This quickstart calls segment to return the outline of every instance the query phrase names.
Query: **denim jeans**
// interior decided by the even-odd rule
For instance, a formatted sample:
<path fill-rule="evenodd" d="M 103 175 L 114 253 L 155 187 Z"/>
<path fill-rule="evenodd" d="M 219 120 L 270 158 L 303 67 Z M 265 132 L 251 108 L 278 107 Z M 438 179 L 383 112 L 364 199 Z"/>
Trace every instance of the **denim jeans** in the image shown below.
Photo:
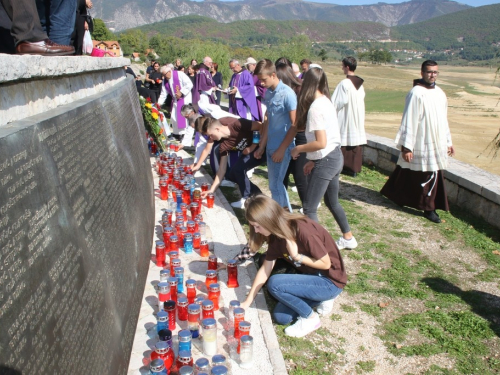
<path fill-rule="evenodd" d="M 313 312 L 312 308 L 320 304 L 320 302 L 335 298 L 341 293 L 343 289 L 339 288 L 328 278 L 320 275 L 300 274 L 275 274 L 270 277 L 267 283 L 267 288 L 270 294 L 279 301 L 273 312 L 273 317 L 278 324 L 283 325 L 289 324 L 299 316 L 307 319 Z"/>
<path fill-rule="evenodd" d="M 77 1 L 73 0 L 36 0 L 40 21 L 43 29 L 47 32 L 49 39 L 56 43 L 63 45 L 70 45 L 71 39 L 75 24 Z"/>
<path fill-rule="evenodd" d="M 333 215 L 343 234 L 351 231 L 344 211 L 338 200 L 339 186 L 339 176 L 343 166 L 343 157 L 339 146 L 337 148 L 321 159 L 315 161 L 314 167 L 309 177 L 307 191 L 303 207 L 304 214 L 314 221 L 318 222 L 317 209 L 319 203 L 322 197 L 324 197 L 325 203 Z"/>
<path fill-rule="evenodd" d="M 252 183 L 248 177 L 246 172 L 256 167 L 265 163 L 265 158 L 257 159 L 254 156 L 255 149 L 254 151 L 247 155 L 241 153 L 238 160 L 230 169 L 229 174 L 226 174 L 228 179 L 238 184 L 239 189 L 242 197 L 246 199 L 251 195 L 261 193 L 261 191 L 256 185 Z"/>
<path fill-rule="evenodd" d="M 283 207 L 288 207 L 291 213 L 291 207 L 286 189 L 283 183 L 284 178 L 286 174 L 291 157 L 291 150 L 293 147 L 293 142 L 286 150 L 283 159 L 280 163 L 276 163 L 272 160 L 271 156 L 277 149 L 266 149 L 268 173 L 269 188 L 273 199 L 274 200 Z"/>

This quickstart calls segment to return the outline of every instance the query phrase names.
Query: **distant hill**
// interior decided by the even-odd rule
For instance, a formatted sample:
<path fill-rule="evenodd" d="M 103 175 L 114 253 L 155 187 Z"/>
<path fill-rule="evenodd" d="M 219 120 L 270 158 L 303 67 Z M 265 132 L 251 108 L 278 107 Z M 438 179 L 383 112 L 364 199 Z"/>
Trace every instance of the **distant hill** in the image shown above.
<path fill-rule="evenodd" d="M 231 2 L 222 2 L 215 0 L 200 2 L 185 0 L 94 0 L 93 16 L 103 19 L 108 27 L 117 31 L 162 21 L 180 16 L 197 15 L 209 17 L 223 23 L 227 23 L 242 20 L 308 20 L 338 22 L 368 21 L 381 23 L 387 26 L 404 25 L 422 21 L 439 16 L 470 8 L 468 5 L 461 4 L 455 1 L 441 0 L 413 0 L 396 4 L 387 4 L 382 2 L 377 4 L 358 6 L 341 6 L 333 4 L 316 3 L 299 0 L 247 0 Z"/>

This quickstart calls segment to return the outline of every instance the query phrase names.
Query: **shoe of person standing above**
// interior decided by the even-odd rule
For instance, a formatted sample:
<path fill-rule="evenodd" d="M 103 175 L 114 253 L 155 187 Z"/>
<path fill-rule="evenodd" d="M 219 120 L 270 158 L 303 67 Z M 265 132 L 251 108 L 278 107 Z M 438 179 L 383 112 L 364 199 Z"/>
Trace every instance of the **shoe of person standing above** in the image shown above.
<path fill-rule="evenodd" d="M 11 30 L 11 34 L 14 40 L 16 54 L 32 54 L 48 56 L 61 56 L 74 54 L 74 47 L 67 45 L 61 45 L 54 42 L 48 38 L 47 34 L 42 28 L 36 6 L 34 1 L 30 0 L 0 0 L 8 16 L 12 22 Z"/>

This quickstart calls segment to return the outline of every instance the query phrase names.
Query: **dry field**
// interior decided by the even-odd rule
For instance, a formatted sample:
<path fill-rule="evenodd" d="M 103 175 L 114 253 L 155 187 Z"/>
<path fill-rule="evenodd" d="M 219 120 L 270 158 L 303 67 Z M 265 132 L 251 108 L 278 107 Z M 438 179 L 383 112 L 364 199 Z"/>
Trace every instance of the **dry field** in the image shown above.
<path fill-rule="evenodd" d="M 448 97 L 448 116 L 457 159 L 476 166 L 495 174 L 500 174 L 500 160 L 492 160 L 488 153 L 482 153 L 498 132 L 500 125 L 500 77 L 495 81 L 495 74 L 496 68 L 464 67 L 455 67 L 442 64 L 439 68 L 438 84 L 445 91 Z M 357 74 L 365 80 L 366 100 L 366 130 L 370 133 L 394 139 L 398 129 L 404 104 L 405 96 L 412 86 L 412 79 L 420 77 L 419 67 L 397 67 L 389 65 L 376 65 L 362 63 L 357 70 Z M 329 83 L 332 90 L 343 77 L 340 67 L 340 63 L 327 63 L 322 65 L 328 73 Z"/>

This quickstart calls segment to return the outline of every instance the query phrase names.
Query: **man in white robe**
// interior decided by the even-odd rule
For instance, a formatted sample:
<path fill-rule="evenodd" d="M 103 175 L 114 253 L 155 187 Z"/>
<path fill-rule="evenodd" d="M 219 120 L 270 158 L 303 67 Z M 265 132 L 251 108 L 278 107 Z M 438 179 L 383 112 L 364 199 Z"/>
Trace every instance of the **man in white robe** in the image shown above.
<path fill-rule="evenodd" d="M 365 102 L 364 104 L 365 93 L 363 85 L 364 80 L 354 74 L 357 66 L 357 60 L 353 57 L 347 57 L 342 60 L 342 70 L 347 77 L 339 83 L 334 92 L 331 99 L 336 109 L 341 138 L 341 148 L 344 158 L 344 164 L 343 173 L 354 177 L 361 171 L 363 150 L 362 145 L 367 144 L 364 124 L 365 120 Z"/>
<path fill-rule="evenodd" d="M 449 210 L 445 187 L 443 171 L 448 165 L 448 156 L 453 156 L 454 152 L 447 117 L 447 99 L 445 94 L 436 84 L 436 80 L 439 73 L 437 62 L 428 59 L 422 64 L 421 73 L 422 79 L 414 80 L 414 86 L 407 96 L 401 125 L 395 141 L 401 151 L 396 168 L 380 192 L 399 205 L 412 207 L 424 211 L 424 217 L 435 223 L 442 222 L 435 209 Z"/>
<path fill-rule="evenodd" d="M 182 116 L 180 112 L 183 105 L 192 103 L 192 97 L 191 90 L 193 86 L 191 79 L 186 74 L 181 71 L 173 71 L 171 66 L 163 66 L 160 70 L 164 78 L 162 85 L 161 93 L 158 102 L 161 106 L 164 102 L 169 94 L 172 98 L 171 116 L 170 120 L 172 125 L 172 132 L 177 138 L 181 139 L 183 146 L 190 146 L 194 132 L 194 129 L 190 126 L 188 126 L 186 119 Z"/>

